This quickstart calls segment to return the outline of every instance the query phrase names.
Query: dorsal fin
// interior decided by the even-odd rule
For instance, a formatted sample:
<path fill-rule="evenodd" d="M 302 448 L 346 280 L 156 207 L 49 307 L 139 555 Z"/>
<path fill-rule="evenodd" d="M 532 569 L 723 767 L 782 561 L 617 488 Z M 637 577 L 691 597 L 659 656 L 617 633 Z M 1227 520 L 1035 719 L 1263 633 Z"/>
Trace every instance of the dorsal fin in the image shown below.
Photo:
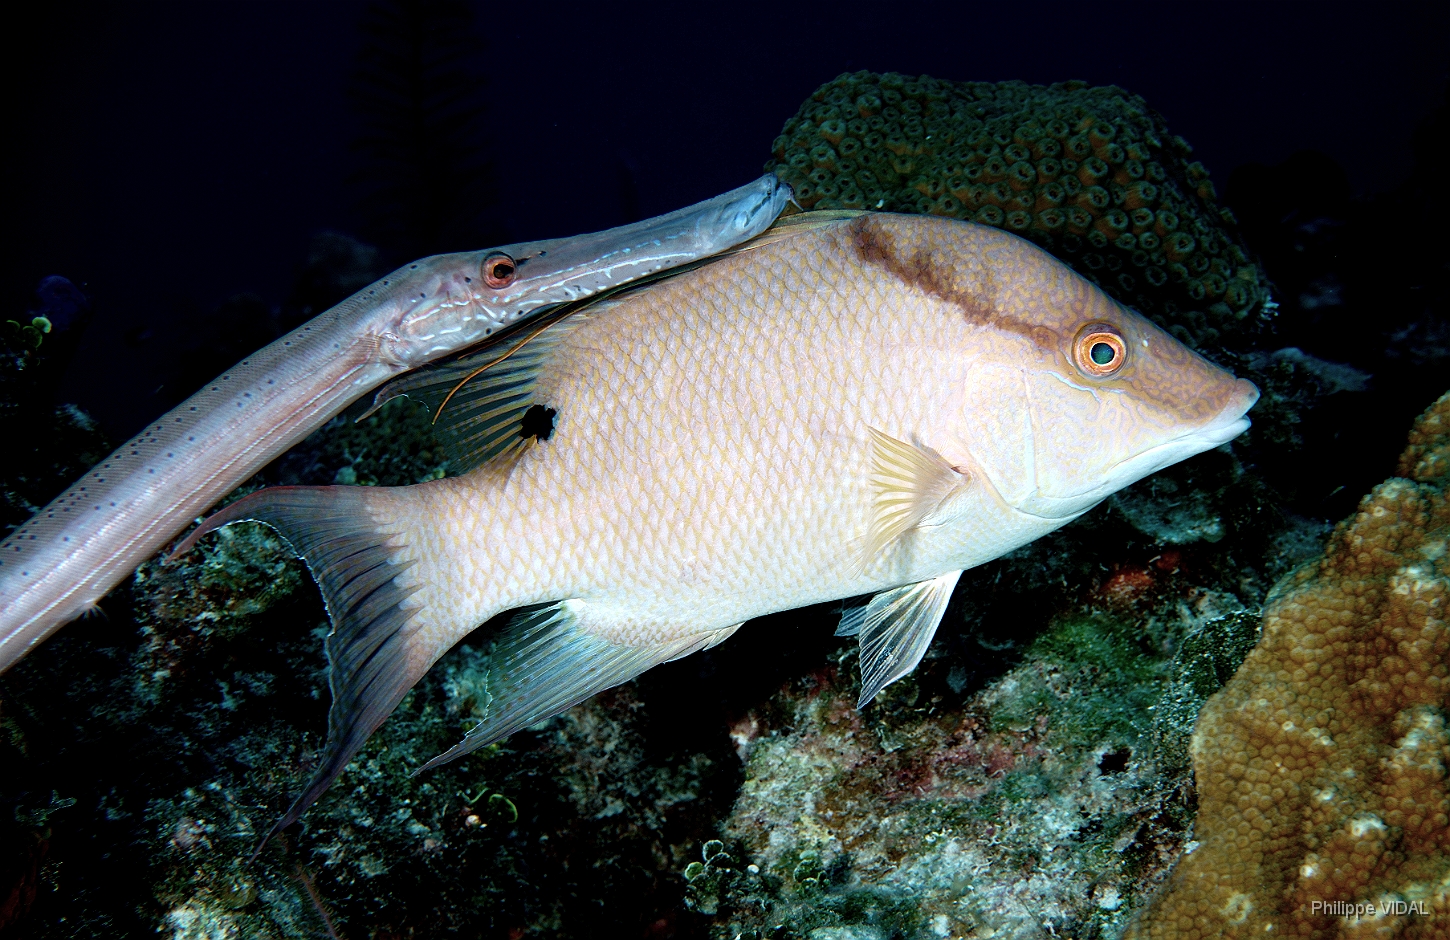
<path fill-rule="evenodd" d="M 534 393 L 540 370 L 547 363 L 559 343 L 582 319 L 573 311 L 529 324 L 533 329 L 511 333 L 509 341 L 497 343 L 455 359 L 419 369 L 395 379 L 378 392 L 369 413 L 394 398 L 407 396 L 428 406 L 436 430 L 446 449 L 450 473 L 459 474 L 520 449 L 528 440 L 523 418 L 537 402 Z"/>
<path fill-rule="evenodd" d="M 640 290 L 659 281 L 674 278 L 730 255 L 751 251 L 796 235 L 863 214 L 858 209 L 798 213 L 781 219 L 759 236 L 720 254 L 634 281 L 578 302 L 559 305 L 455 357 L 411 371 L 386 384 L 375 394 L 372 405 L 359 419 L 365 418 L 392 399 L 405 396 L 428 406 L 447 453 L 450 474 L 457 475 L 519 450 L 527 441 L 524 417 L 535 404 L 534 390 L 538 375 L 561 340 L 586 312 L 603 313 L 606 302 Z"/>
<path fill-rule="evenodd" d="M 780 217 L 769 229 L 752 239 L 710 258 L 694 262 L 688 267 L 682 266 L 677 272 L 709 263 L 715 259 L 754 250 L 798 235 L 867 214 L 865 210 L 838 209 L 834 210 L 817 210 L 802 212 Z M 671 275 L 678 273 L 672 270 Z"/>

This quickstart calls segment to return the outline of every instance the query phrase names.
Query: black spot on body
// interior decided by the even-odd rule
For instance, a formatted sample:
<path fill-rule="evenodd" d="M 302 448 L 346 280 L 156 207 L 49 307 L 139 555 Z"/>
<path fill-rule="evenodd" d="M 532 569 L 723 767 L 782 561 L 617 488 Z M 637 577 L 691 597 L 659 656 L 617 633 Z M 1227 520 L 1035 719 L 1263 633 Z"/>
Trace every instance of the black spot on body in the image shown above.
<path fill-rule="evenodd" d="M 521 421 L 520 434 L 522 438 L 536 437 L 542 441 L 548 440 L 553 433 L 556 410 L 542 405 L 534 404 L 525 413 Z"/>

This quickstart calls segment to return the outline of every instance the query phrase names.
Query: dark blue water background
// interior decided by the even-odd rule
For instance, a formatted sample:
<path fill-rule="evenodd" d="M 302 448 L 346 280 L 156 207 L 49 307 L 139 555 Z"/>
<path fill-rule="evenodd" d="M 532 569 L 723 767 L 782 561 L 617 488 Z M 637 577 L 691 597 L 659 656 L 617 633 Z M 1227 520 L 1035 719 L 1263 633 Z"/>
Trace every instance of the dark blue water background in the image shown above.
<path fill-rule="evenodd" d="M 1145 97 L 1196 149 L 1222 191 L 1232 169 L 1248 162 L 1277 163 L 1304 147 L 1322 151 L 1342 165 L 1359 195 L 1389 189 L 1409 173 L 1411 131 L 1445 93 L 1450 19 L 1443 4 L 1212 3 L 1180 4 L 1009 3 L 877 4 L 477 4 L 475 67 L 489 81 L 485 104 L 495 203 L 445 248 L 478 248 L 490 238 L 530 239 L 599 229 L 704 198 L 754 178 L 783 122 L 815 87 L 845 70 L 895 70 L 957 80 L 1115 83 Z M 57 273 L 84 284 L 96 311 L 60 389 L 119 439 L 168 406 L 166 382 L 229 297 L 248 293 L 275 310 L 292 292 L 311 237 L 324 229 L 369 237 L 353 149 L 361 118 L 348 92 L 357 64 L 363 2 L 112 5 L 52 4 L 6 32 L 9 175 L 1 301 L 10 316 L 25 309 L 40 278 Z M 384 255 L 402 263 L 404 247 L 382 243 Z"/>

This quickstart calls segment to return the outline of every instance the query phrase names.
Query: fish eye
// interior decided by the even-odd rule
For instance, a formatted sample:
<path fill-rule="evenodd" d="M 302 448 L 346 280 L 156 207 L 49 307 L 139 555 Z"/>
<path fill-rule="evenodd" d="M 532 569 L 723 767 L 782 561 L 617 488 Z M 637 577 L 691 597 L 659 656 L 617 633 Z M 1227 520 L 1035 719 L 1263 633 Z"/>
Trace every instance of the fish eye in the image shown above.
<path fill-rule="evenodd" d="M 516 278 L 517 265 L 514 259 L 506 253 L 500 252 L 494 252 L 486 257 L 482 266 L 483 277 L 489 287 L 497 289 L 509 286 Z"/>
<path fill-rule="evenodd" d="M 1074 348 L 1075 363 L 1086 373 L 1096 377 L 1107 377 L 1117 372 L 1126 360 L 1127 347 L 1119 332 L 1109 324 L 1097 323 L 1085 328 L 1079 335 Z"/>

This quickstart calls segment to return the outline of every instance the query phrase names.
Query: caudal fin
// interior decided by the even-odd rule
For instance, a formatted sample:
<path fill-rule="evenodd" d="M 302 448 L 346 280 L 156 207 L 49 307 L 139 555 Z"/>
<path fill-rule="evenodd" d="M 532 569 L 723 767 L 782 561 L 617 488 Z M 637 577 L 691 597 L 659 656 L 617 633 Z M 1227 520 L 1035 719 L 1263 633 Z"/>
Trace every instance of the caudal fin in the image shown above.
<path fill-rule="evenodd" d="M 418 586 L 405 576 L 413 562 L 400 560 L 406 552 L 406 538 L 384 531 L 401 496 L 391 489 L 327 485 L 323 487 L 275 487 L 254 492 L 211 516 L 177 548 L 175 555 L 190 550 L 203 535 L 238 521 L 259 521 L 275 529 L 305 561 L 321 589 L 333 628 L 326 641 L 332 699 L 326 747 L 310 783 L 257 847 L 258 853 L 272 835 L 296 821 L 323 793 L 411 687 L 425 674 L 442 650 L 434 650 L 415 627 L 419 608 L 405 603 Z"/>

